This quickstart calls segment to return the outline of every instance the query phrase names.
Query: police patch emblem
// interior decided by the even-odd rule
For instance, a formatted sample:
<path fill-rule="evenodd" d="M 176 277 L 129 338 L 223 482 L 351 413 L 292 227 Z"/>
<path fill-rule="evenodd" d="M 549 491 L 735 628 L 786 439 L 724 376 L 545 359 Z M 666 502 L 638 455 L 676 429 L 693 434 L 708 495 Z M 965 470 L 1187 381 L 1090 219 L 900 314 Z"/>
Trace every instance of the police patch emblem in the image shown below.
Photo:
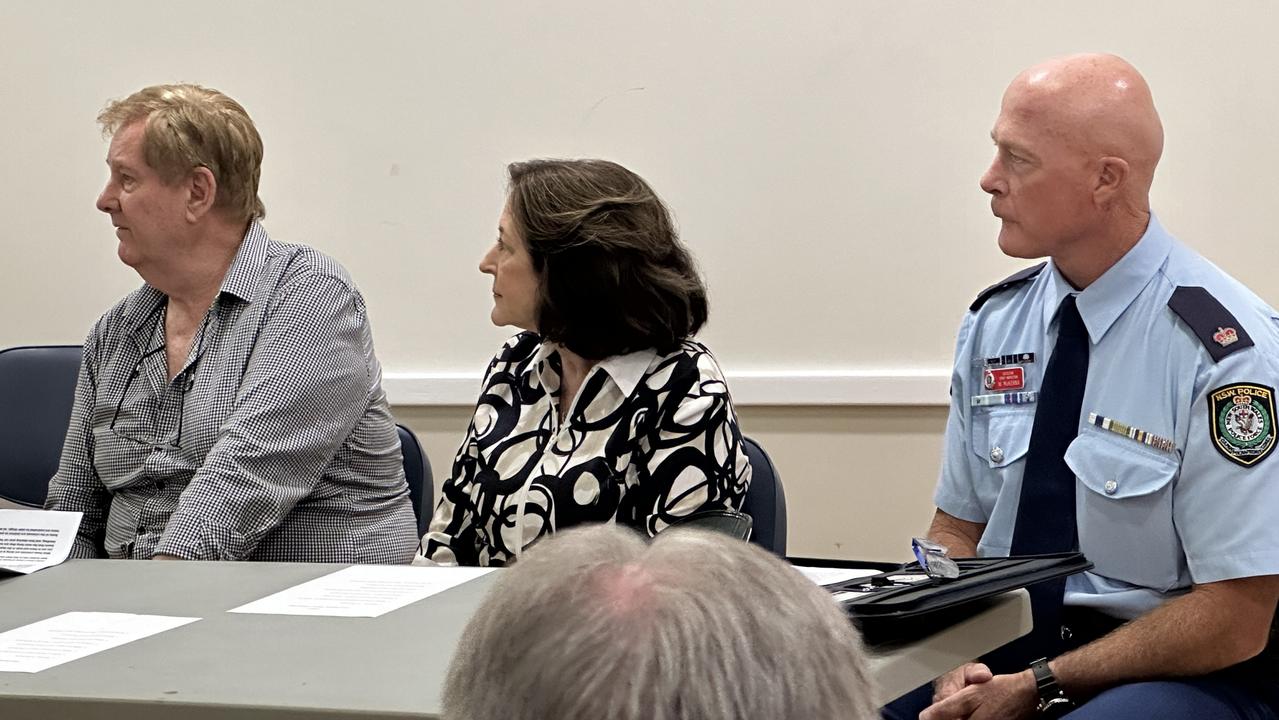
<path fill-rule="evenodd" d="M 1209 396 L 1209 409 L 1213 444 L 1225 458 L 1239 465 L 1247 467 L 1257 464 L 1271 453 L 1276 443 L 1275 410 L 1274 390 L 1270 387 L 1247 383 L 1236 383 L 1213 390 Z"/>

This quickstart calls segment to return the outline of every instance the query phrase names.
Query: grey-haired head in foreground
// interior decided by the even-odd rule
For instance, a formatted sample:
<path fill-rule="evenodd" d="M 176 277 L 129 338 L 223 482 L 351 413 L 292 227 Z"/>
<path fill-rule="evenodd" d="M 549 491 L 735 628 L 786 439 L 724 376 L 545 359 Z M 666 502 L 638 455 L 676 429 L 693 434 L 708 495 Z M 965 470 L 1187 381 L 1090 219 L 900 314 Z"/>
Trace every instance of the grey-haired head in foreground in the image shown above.
<path fill-rule="evenodd" d="M 444 694 L 444 716 L 450 720 L 708 720 L 867 719 L 876 717 L 860 636 L 830 596 L 776 556 L 735 539 L 702 531 L 672 529 L 650 543 L 631 531 L 613 524 L 571 529 L 540 542 L 501 576 L 465 631 L 448 673 Z"/>

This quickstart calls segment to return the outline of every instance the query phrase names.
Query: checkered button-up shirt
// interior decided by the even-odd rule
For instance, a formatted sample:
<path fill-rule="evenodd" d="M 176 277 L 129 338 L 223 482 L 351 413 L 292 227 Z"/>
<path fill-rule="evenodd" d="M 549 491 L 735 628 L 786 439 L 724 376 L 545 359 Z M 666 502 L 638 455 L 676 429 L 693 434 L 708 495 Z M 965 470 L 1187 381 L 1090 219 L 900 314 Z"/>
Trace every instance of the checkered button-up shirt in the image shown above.
<path fill-rule="evenodd" d="M 415 521 L 405 481 L 396 429 L 384 394 L 363 299 L 343 267 L 311 248 L 274 242 L 256 222 L 251 225 L 196 336 L 182 371 L 169 380 L 164 347 L 165 295 L 147 284 L 130 294 L 100 319 L 86 339 L 72 417 L 58 472 L 50 483 L 47 508 L 84 512 L 73 557 L 147 558 L 160 553 L 191 559 L 390 563 L 409 562 L 417 544 Z"/>

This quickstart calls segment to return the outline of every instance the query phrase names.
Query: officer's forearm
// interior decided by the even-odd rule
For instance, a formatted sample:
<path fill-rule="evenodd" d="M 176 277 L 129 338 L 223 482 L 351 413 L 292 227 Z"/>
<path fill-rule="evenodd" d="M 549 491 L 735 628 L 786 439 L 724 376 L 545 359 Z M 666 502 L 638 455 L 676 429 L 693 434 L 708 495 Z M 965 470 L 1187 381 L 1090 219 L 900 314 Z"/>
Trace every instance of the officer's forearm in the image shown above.
<path fill-rule="evenodd" d="M 935 514 L 928 532 L 928 538 L 948 548 L 951 557 L 973 557 L 977 555 L 977 546 L 985 527 L 983 524 L 962 520 L 938 509 Z"/>
<path fill-rule="evenodd" d="M 1279 594 L 1279 576 L 1263 576 L 1198 585 L 1189 593 L 1174 599 L 1096 641 L 1051 661 L 1051 668 L 1068 696 L 1077 699 L 1084 699 L 1114 685 L 1163 677 L 1195 676 L 1221 669 L 1253 657 L 1265 647 Z"/>

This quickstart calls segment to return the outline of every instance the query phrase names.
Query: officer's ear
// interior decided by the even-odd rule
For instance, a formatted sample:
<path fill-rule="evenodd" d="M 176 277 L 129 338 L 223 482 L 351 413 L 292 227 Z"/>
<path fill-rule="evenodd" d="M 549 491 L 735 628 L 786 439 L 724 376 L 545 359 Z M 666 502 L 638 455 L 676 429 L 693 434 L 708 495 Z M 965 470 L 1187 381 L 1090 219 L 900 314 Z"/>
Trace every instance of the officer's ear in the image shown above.
<path fill-rule="evenodd" d="M 1093 192 L 1095 202 L 1097 206 L 1104 207 L 1120 197 L 1130 177 L 1130 168 L 1128 162 L 1122 158 L 1111 156 L 1101 157 L 1098 165 Z"/>

